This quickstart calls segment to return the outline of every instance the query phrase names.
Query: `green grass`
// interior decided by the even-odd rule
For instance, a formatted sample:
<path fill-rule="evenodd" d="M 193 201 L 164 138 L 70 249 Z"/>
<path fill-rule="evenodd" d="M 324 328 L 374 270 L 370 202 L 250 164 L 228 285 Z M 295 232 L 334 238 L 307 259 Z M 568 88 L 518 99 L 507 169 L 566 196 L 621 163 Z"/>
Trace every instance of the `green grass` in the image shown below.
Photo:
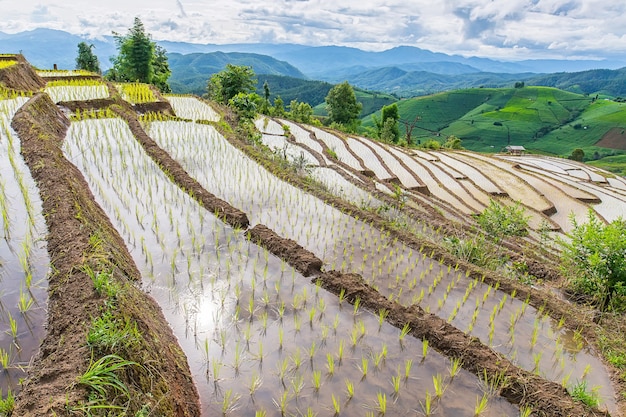
<path fill-rule="evenodd" d="M 122 381 L 116 373 L 122 371 L 128 366 L 139 364 L 124 359 L 119 356 L 111 354 L 104 356 L 96 361 L 91 363 L 85 373 L 77 378 L 77 383 L 86 386 L 90 392 L 90 399 L 92 402 L 92 406 L 101 407 L 103 406 L 116 408 L 120 408 L 116 406 L 107 405 L 107 399 L 109 395 L 121 395 L 129 401 L 130 395 L 128 387 Z"/>
<path fill-rule="evenodd" d="M 477 88 L 453 91 L 399 101 L 398 106 L 401 120 L 410 122 L 419 118 L 412 133 L 413 143 L 423 143 L 431 139 L 443 142 L 447 136 L 454 135 L 462 139 L 463 146 L 470 150 L 481 152 L 499 152 L 509 144 L 525 146 L 531 152 L 552 155 L 569 156 L 575 148 L 583 148 L 587 160 L 604 158 L 620 152 L 596 144 L 611 129 L 626 130 L 626 104 L 607 100 L 594 100 L 587 96 L 548 87 L 525 87 L 521 88 Z M 606 167 L 617 173 L 624 172 L 626 167 L 621 159 L 598 162 L 597 166 Z M 362 127 L 364 131 L 373 127 L 373 117 L 369 116 L 362 119 Z M 401 136 L 405 136 L 405 126 L 400 123 Z"/>
<path fill-rule="evenodd" d="M 580 382 L 569 387 L 568 391 L 573 398 L 591 407 L 598 407 L 600 403 L 600 399 L 598 393 L 593 389 L 589 391 L 587 389 L 587 381 L 585 380 Z"/>
<path fill-rule="evenodd" d="M 593 161 L 589 161 L 588 164 L 594 166 L 604 169 L 618 175 L 626 176 L 626 153 L 621 155 L 609 156 Z"/>

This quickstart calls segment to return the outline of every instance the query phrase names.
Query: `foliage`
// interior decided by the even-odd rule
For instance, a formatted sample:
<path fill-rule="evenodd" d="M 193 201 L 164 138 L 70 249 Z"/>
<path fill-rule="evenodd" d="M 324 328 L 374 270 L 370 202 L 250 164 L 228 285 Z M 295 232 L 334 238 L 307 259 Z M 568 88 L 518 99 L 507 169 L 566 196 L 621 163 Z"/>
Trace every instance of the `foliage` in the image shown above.
<path fill-rule="evenodd" d="M 376 133 L 379 138 L 385 142 L 390 142 L 397 143 L 400 135 L 398 124 L 399 118 L 398 107 L 396 103 L 387 106 L 383 106 L 381 110 L 381 117 L 379 120 L 374 114 L 373 118 L 376 128 Z"/>
<path fill-rule="evenodd" d="M 327 105 L 327 109 L 330 121 L 343 125 L 347 127 L 356 126 L 360 114 L 362 109 L 362 104 L 357 102 L 355 92 L 348 82 L 344 82 L 333 87 L 329 92 L 325 99 Z"/>
<path fill-rule="evenodd" d="M 2 390 L 0 390 L 0 416 L 4 417 L 5 416 L 10 416 L 14 408 L 15 404 L 15 399 L 14 395 L 9 388 L 7 395 L 5 399 L 3 399 Z"/>
<path fill-rule="evenodd" d="M 245 93 L 241 92 L 232 97 L 228 102 L 229 106 L 235 109 L 240 118 L 251 120 L 256 116 L 258 104 L 262 99 L 255 93 Z"/>
<path fill-rule="evenodd" d="M 441 148 L 441 144 L 439 141 L 432 139 L 428 139 L 430 140 L 425 141 L 420 147 L 425 149 L 438 150 Z"/>
<path fill-rule="evenodd" d="M 136 323 L 132 323 L 128 320 L 123 320 L 115 317 L 111 310 L 106 310 L 101 316 L 95 319 L 90 327 L 87 338 L 88 345 L 100 352 L 113 352 L 120 347 L 131 348 L 138 343 L 141 337 L 137 327 Z"/>
<path fill-rule="evenodd" d="M 571 220 L 574 229 L 569 234 L 570 242 L 562 241 L 562 267 L 570 281 L 575 291 L 591 296 L 601 310 L 624 308 L 624 298 L 626 294 L 626 222 L 622 217 L 606 225 L 590 210 L 588 216 L 588 221 L 583 224 L 579 224 L 572 215 Z"/>
<path fill-rule="evenodd" d="M 584 158 L 585 154 L 583 150 L 581 148 L 577 148 L 573 150 L 569 158 L 570 159 L 575 161 L 582 162 Z"/>
<path fill-rule="evenodd" d="M 462 143 L 461 139 L 453 135 L 451 135 L 447 137 L 446 141 L 442 146 L 443 148 L 450 149 L 459 150 L 463 149 Z"/>
<path fill-rule="evenodd" d="M 479 234 L 471 238 L 461 239 L 457 237 L 449 237 L 444 239 L 445 245 L 455 257 L 478 266 L 490 269 L 494 269 L 503 264 L 503 259 L 499 257 L 493 249 L 491 244 L 487 241 L 483 235 Z"/>
<path fill-rule="evenodd" d="M 397 121 L 392 118 L 386 118 L 382 126 L 381 130 L 379 134 L 381 141 L 389 143 L 397 143 L 399 137 Z"/>
<path fill-rule="evenodd" d="M 77 383 L 88 387 L 94 397 L 105 402 L 110 390 L 118 393 L 129 399 L 129 389 L 119 378 L 116 372 L 123 370 L 126 366 L 134 365 L 139 366 L 134 362 L 126 360 L 116 355 L 110 354 L 103 357 L 96 361 L 91 363 L 89 367 L 85 373 L 77 378 Z"/>
<path fill-rule="evenodd" d="M 569 388 L 569 392 L 572 397 L 588 406 L 597 408 L 600 404 L 600 399 L 599 395 L 596 390 L 593 389 L 590 391 L 587 390 L 587 382 L 588 381 L 584 380 L 570 387 Z"/>
<path fill-rule="evenodd" d="M 518 202 L 509 206 L 499 204 L 494 199 L 490 199 L 490 205 L 481 213 L 477 217 L 477 222 L 481 227 L 494 241 L 498 242 L 502 239 L 508 236 L 524 236 L 528 235 L 528 222 L 529 218 L 525 212 L 525 208 Z"/>
<path fill-rule="evenodd" d="M 99 61 L 96 55 L 92 52 L 93 44 L 89 45 L 85 42 L 80 42 L 78 45 L 78 55 L 76 59 L 76 69 L 83 70 L 100 74 L 101 72 Z"/>
<path fill-rule="evenodd" d="M 113 67 L 107 74 L 107 78 L 114 81 L 127 82 L 138 82 L 156 85 L 162 92 L 169 92 L 170 90 L 167 80 L 171 74 L 167 60 L 166 51 L 151 40 L 151 36 L 145 32 L 145 29 L 140 19 L 136 17 L 132 28 L 130 28 L 126 36 L 114 33 L 115 40 L 118 51 L 118 55 L 112 59 Z"/>
<path fill-rule="evenodd" d="M 230 99 L 241 93 L 248 94 L 254 92 L 256 84 L 255 74 L 252 68 L 248 66 L 242 66 L 227 64 L 226 68 L 222 71 L 212 75 L 209 80 L 207 86 L 208 97 L 222 104 L 228 103 Z"/>
<path fill-rule="evenodd" d="M 274 100 L 274 105 L 272 111 L 272 115 L 276 116 L 277 117 L 281 117 L 285 115 L 284 103 L 283 99 L 279 96 L 277 96 Z"/>
<path fill-rule="evenodd" d="M 313 120 L 313 109 L 308 103 L 300 102 L 296 100 L 292 100 L 290 104 L 290 111 L 289 115 L 291 119 L 295 120 L 295 121 L 304 123 L 311 124 Z"/>

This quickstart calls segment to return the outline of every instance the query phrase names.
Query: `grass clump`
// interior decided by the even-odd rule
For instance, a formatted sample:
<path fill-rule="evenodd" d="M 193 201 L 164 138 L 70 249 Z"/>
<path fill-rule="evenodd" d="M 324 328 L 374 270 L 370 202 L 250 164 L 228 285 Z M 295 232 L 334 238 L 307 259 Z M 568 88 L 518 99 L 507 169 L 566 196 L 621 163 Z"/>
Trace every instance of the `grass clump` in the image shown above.
<path fill-rule="evenodd" d="M 595 388 L 588 390 L 587 382 L 588 381 L 584 380 L 580 382 L 573 385 L 568 388 L 568 391 L 573 398 L 591 407 L 597 408 L 600 404 L 600 398 Z"/>

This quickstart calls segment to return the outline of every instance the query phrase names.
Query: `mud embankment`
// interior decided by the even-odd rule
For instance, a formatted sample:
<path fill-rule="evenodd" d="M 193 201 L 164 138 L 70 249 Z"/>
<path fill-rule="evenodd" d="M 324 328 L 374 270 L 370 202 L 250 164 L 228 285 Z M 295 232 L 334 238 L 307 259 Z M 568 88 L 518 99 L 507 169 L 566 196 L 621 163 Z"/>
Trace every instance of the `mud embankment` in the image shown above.
<path fill-rule="evenodd" d="M 13 416 L 70 415 L 73 407 L 86 402 L 88 392 L 75 379 L 87 369 L 92 358 L 85 338 L 92 320 L 100 315 L 107 299 L 96 292 L 92 280 L 85 271 L 87 266 L 98 271 L 105 267 L 120 289 L 116 297 L 116 314 L 135 323 L 142 336 L 138 347 L 125 358 L 141 364 L 120 376 L 131 392 L 129 411 L 131 415 L 144 405 L 159 415 L 200 416 L 198 395 L 190 374 L 186 360 L 158 305 L 132 283 L 140 280 L 140 275 L 121 238 L 94 199 L 80 172 L 64 158 L 61 147 L 69 122 L 46 94 L 37 94 L 18 111 L 12 124 L 22 143 L 22 153 L 39 188 L 48 231 L 48 249 L 52 262 L 49 283 L 48 331 L 22 391 L 18 396 Z"/>
<path fill-rule="evenodd" d="M 16 55 L 13 57 L 18 63 L 0 70 L 0 83 L 8 88 L 20 91 L 37 91 L 45 86 L 45 81 L 39 76 L 22 55 Z"/>

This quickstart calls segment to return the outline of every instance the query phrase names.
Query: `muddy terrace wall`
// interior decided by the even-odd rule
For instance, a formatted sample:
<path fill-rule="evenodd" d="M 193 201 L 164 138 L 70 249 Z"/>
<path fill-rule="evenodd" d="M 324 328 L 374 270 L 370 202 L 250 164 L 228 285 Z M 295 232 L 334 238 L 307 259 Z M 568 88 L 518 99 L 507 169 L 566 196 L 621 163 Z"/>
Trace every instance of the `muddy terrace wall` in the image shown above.
<path fill-rule="evenodd" d="M 85 264 L 96 270 L 108 269 L 121 288 L 116 300 L 115 314 L 136 323 L 143 337 L 140 346 L 126 352 L 126 358 L 142 365 L 129 370 L 122 377 L 131 391 L 130 415 L 145 405 L 160 415 L 195 416 L 200 414 L 198 397 L 185 358 L 155 302 L 134 286 L 134 282 L 139 280 L 139 274 L 121 239 L 91 195 L 80 173 L 63 157 L 60 147 L 69 122 L 45 94 L 36 94 L 16 115 L 12 124 L 22 142 L 22 153 L 39 187 L 49 232 L 48 247 L 52 261 L 52 272 L 49 278 L 49 307 L 48 332 L 15 407 L 14 416 L 52 415 L 67 415 L 71 408 L 87 398 L 85 388 L 76 384 L 76 377 L 84 372 L 89 365 L 91 354 L 86 342 L 87 330 L 92 319 L 99 316 L 106 300 L 95 291 L 92 280 L 84 271 Z M 94 246 L 94 236 L 98 237 L 98 244 Z"/>

